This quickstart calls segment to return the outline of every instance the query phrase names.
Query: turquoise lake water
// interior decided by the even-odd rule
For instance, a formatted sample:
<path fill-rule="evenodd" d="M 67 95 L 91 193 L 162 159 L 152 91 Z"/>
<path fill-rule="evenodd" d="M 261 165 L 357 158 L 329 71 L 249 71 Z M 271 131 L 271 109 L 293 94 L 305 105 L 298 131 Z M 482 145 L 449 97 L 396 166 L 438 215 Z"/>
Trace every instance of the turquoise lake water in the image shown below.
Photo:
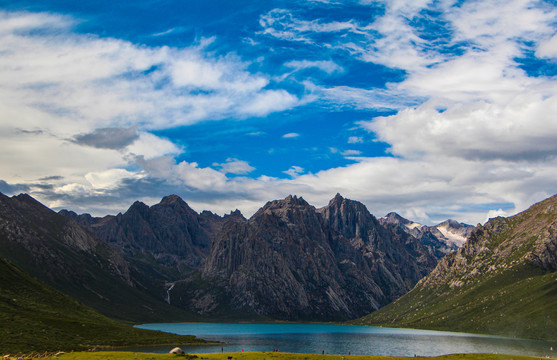
<path fill-rule="evenodd" d="M 258 351 L 270 351 L 277 349 L 282 352 L 330 354 L 405 356 L 433 356 L 456 353 L 498 353 L 540 356 L 557 356 L 557 342 L 519 339 L 450 332 L 343 325 L 321 324 L 307 324 L 247 323 L 158 323 L 138 325 L 139 328 L 157 330 L 186 335 L 195 335 L 203 339 L 223 342 L 226 344 L 211 346 L 181 346 L 186 353 Z M 121 350 L 165 353 L 175 346 L 160 346 L 156 347 L 126 348 Z"/>

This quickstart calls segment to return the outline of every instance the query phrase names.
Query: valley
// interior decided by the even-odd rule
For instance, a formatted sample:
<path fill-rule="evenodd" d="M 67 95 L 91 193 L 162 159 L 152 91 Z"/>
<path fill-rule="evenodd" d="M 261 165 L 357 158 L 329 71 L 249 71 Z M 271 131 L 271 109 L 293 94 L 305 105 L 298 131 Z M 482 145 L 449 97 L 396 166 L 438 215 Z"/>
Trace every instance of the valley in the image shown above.
<path fill-rule="evenodd" d="M 26 194 L 13 197 L 0 196 L 0 254 L 3 258 L 2 289 L 5 306 L 1 314 L 13 326 L 3 326 L 2 352 L 29 349 L 83 349 L 94 345 L 180 343 L 194 342 L 199 340 L 132 328 L 121 322 L 248 321 L 348 321 L 352 324 L 446 330 L 556 340 L 556 250 L 557 198 L 553 197 L 512 218 L 496 218 L 476 228 L 451 220 L 432 227 L 423 226 L 392 213 L 384 218 L 376 218 L 360 203 L 337 195 L 325 207 L 317 209 L 295 195 L 269 202 L 247 220 L 238 210 L 223 217 L 205 211 L 198 214 L 177 196 L 167 196 L 158 204 L 150 207 L 136 201 L 124 214 L 96 218 L 65 210 L 55 213 Z M 26 301 L 17 300 L 18 284 L 28 284 Z M 23 324 L 28 324 L 37 331 L 22 332 Z M 462 248 L 453 239 L 468 237 Z M 56 300 L 55 305 L 43 300 L 44 296 Z M 77 307 L 68 314 L 60 309 Z M 74 326 L 83 322 L 79 332 Z M 27 320 L 34 312 L 36 320 Z"/>

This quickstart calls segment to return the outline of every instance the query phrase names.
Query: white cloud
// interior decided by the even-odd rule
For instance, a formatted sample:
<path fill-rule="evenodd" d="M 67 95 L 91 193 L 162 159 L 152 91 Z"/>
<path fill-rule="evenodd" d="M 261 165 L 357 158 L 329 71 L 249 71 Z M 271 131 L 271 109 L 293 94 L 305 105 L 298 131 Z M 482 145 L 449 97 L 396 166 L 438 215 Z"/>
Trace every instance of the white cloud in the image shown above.
<path fill-rule="evenodd" d="M 239 108 L 239 113 L 243 115 L 256 116 L 264 116 L 273 112 L 285 110 L 296 106 L 299 102 L 298 98 L 284 90 L 267 90 L 260 93 L 253 98 L 251 102 L 249 102 L 244 106 Z"/>
<path fill-rule="evenodd" d="M 183 149 L 170 141 L 146 132 L 139 132 L 139 138 L 126 148 L 126 151 L 135 156 L 142 156 L 147 159 L 163 156 L 172 155 L 177 155 L 183 152 Z"/>
<path fill-rule="evenodd" d="M 244 175 L 249 173 L 255 170 L 255 168 L 249 165 L 249 163 L 245 161 L 232 158 L 228 158 L 225 163 L 214 163 L 213 166 L 220 167 L 220 171 L 225 174 L 231 174 Z"/>
<path fill-rule="evenodd" d="M 143 174 L 131 172 L 124 169 L 120 169 L 116 168 L 100 172 L 92 172 L 85 174 L 84 178 L 87 180 L 94 189 L 109 190 L 116 188 L 120 185 L 123 179 L 141 178 Z"/>
<path fill-rule="evenodd" d="M 259 22 L 263 29 L 262 34 L 269 35 L 284 40 L 305 42 L 312 43 L 311 36 L 315 33 L 337 33 L 345 31 L 358 31 L 358 25 L 352 21 L 342 22 L 323 22 L 316 20 L 309 21 L 296 18 L 289 10 L 283 9 L 275 9 L 260 17 Z"/>
<path fill-rule="evenodd" d="M 414 96 L 410 96 L 402 89 L 393 89 L 389 88 L 385 89 L 380 88 L 374 89 L 364 89 L 347 86 L 338 86 L 328 87 L 321 85 L 315 85 L 309 81 L 305 81 L 304 85 L 308 92 L 316 99 L 324 103 L 330 104 L 334 108 L 338 108 L 373 109 L 383 110 L 402 109 L 412 105 L 418 104 L 423 97 Z"/>
<path fill-rule="evenodd" d="M 286 171 L 283 172 L 293 178 L 294 178 L 304 173 L 304 169 L 302 167 L 296 166 L 292 166 L 291 168 Z"/>
<path fill-rule="evenodd" d="M 10 12 L 0 11 L 0 169 L 4 181 L 29 187 L 34 191 L 38 189 L 33 183 L 38 179 L 53 175 L 63 180 L 53 183 L 52 192 L 60 196 L 84 196 L 109 192 L 129 182 L 145 181 L 143 175 L 127 169 L 137 167 L 134 159 L 153 160 L 182 153 L 183 147 L 152 134 L 151 130 L 164 129 L 228 117 L 262 116 L 296 106 L 299 98 L 282 89 L 266 90 L 270 78 L 263 74 L 252 74 L 247 69 L 250 64 L 231 54 L 219 57 L 207 52 L 206 47 L 215 39 L 204 39 L 199 44 L 183 49 L 138 45 L 122 40 L 72 32 L 76 22 L 70 17 L 47 13 Z M 211 169 L 199 169 L 195 163 L 183 163 L 176 168 L 183 178 L 195 183 L 197 179 L 204 179 L 209 186 L 227 181 L 222 173 Z M 226 165 L 229 171 L 248 171 L 249 167 L 239 162 Z"/>
<path fill-rule="evenodd" d="M 486 222 L 490 219 L 498 217 L 507 217 L 513 214 L 510 214 L 507 212 L 501 209 L 496 209 L 498 210 L 489 210 L 485 219 L 484 222 Z"/>
<path fill-rule="evenodd" d="M 68 20 L 57 15 L 1 12 L 0 47 L 8 50 L 0 54 L 0 76 L 3 80 L 0 86 L 1 106 L 17 111 L 19 126 L 24 128 L 41 127 L 48 123 L 52 131 L 71 133 L 88 131 L 101 127 L 129 127 L 135 125 L 151 130 L 191 124 L 202 120 L 223 118 L 229 116 L 264 115 L 296 106 L 298 98 L 282 90 L 265 90 L 269 80 L 265 75 L 254 75 L 245 70 L 249 64 L 232 55 L 216 58 L 205 53 L 205 48 L 213 39 L 209 39 L 196 46 L 184 49 L 139 46 L 122 40 L 73 33 Z M 54 114 L 58 121 L 50 123 L 44 119 Z M 56 32 L 34 30 L 46 28 L 50 29 L 57 23 Z"/>
<path fill-rule="evenodd" d="M 300 134 L 296 133 L 287 133 L 283 135 L 282 138 L 296 138 L 300 136 Z"/>
<path fill-rule="evenodd" d="M 389 143 L 394 154 L 410 158 L 427 156 L 448 155 L 452 157 L 483 159 L 530 160 L 543 160 L 557 155 L 557 121 L 553 115 L 557 110 L 557 95 L 545 99 L 539 94 L 524 94 L 511 99 L 508 103 L 496 104 L 482 101 L 465 104 L 458 104 L 451 106 L 443 113 L 435 109 L 435 102 L 429 102 L 415 109 L 404 110 L 393 116 L 377 118 L 370 122 L 363 122 L 362 126 L 375 133 L 379 140 Z"/>
<path fill-rule="evenodd" d="M 363 137 L 354 136 L 350 136 L 348 139 L 348 143 L 353 144 L 359 143 L 363 143 Z"/>
<path fill-rule="evenodd" d="M 343 68 L 334 62 L 330 60 L 317 61 L 301 60 L 293 60 L 286 63 L 285 62 L 285 66 L 298 70 L 312 68 L 316 68 L 321 70 L 327 73 L 327 74 L 331 74 L 337 72 L 342 72 Z"/>
<path fill-rule="evenodd" d="M 341 155 L 346 156 L 357 156 L 361 155 L 361 151 L 357 150 L 345 150 L 341 152 Z"/>
<path fill-rule="evenodd" d="M 557 58 L 557 34 L 547 40 L 543 41 L 540 42 L 536 51 L 536 56 L 542 58 Z"/>
<path fill-rule="evenodd" d="M 406 71 L 406 77 L 401 82 L 388 84 L 385 89 L 362 89 L 345 86 L 326 87 L 305 81 L 304 86 L 319 101 L 341 108 L 348 106 L 358 109 L 396 109 L 397 114 L 359 123 L 366 129 L 375 133 L 377 140 L 389 143 L 391 152 L 399 158 L 358 159 L 359 163 L 297 178 L 297 182 L 307 181 L 309 187 L 320 190 L 319 194 L 340 192 L 371 205 L 372 209 L 398 210 L 413 209 L 426 221 L 430 221 L 429 214 L 448 212 L 454 217 L 474 223 L 485 219 L 488 214 L 494 214 L 500 209 L 470 210 L 476 205 L 495 203 L 513 203 L 517 212 L 557 191 L 557 186 L 551 183 L 551 176 L 556 172 L 557 136 L 557 122 L 553 115 L 557 110 L 557 84 L 554 78 L 531 76 L 517 64 L 517 58 L 530 56 L 532 49 L 538 58 L 553 58 L 557 56 L 557 43 L 554 25 L 557 18 L 557 9 L 539 2 L 527 0 L 455 2 L 451 0 L 435 2 L 425 0 L 412 2 L 402 1 L 361 1 L 373 7 L 382 2 L 386 12 L 368 24 L 346 21 L 342 27 L 334 26 L 341 23 L 305 19 L 286 11 L 269 12 L 261 23 L 265 34 L 286 40 L 302 41 L 317 47 L 330 57 L 330 51 L 343 50 L 362 60 Z M 435 26 L 444 28 L 445 33 L 432 42 L 428 26 L 434 22 Z M 317 41 L 324 33 L 328 33 L 328 41 Z M 437 12 L 434 16 L 422 10 Z"/>

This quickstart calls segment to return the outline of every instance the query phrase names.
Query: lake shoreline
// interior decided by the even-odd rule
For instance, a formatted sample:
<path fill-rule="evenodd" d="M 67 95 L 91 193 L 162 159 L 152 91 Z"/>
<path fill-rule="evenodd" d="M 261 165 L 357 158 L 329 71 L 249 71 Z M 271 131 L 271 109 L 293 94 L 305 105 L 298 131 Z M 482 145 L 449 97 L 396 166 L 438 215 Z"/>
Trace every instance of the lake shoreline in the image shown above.
<path fill-rule="evenodd" d="M 509 353 L 518 355 L 545 356 L 552 353 L 549 348 L 557 348 L 557 342 L 475 334 L 428 330 L 362 326 L 342 324 L 288 323 L 274 323 L 166 323 L 144 324 L 139 328 L 169 332 L 176 334 L 189 334 L 207 341 L 221 341 L 222 345 L 210 345 L 201 347 L 189 346 L 183 350 L 189 353 L 205 353 L 224 352 L 229 353 L 245 351 L 254 352 L 266 352 L 275 349 L 289 353 L 367 355 L 414 357 L 414 355 L 433 356 L 456 353 Z M 121 351 L 130 351 L 158 353 L 167 353 L 171 348 L 147 346 L 148 347 L 126 347 Z"/>

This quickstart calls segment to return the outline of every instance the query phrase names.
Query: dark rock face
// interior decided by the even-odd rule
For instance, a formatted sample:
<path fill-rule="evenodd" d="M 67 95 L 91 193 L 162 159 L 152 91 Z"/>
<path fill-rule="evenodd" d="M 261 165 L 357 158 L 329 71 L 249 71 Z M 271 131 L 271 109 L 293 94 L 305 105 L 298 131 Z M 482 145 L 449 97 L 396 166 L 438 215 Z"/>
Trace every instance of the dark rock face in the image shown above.
<path fill-rule="evenodd" d="M 168 269 L 172 272 L 187 273 L 199 267 L 207 256 L 211 245 L 211 239 L 220 229 L 222 218 L 209 212 L 204 212 L 200 215 L 190 208 L 182 199 L 175 195 L 171 195 L 162 199 L 160 203 L 150 207 L 141 202 L 136 202 L 123 214 L 101 218 L 91 218 L 87 215 L 78 215 L 78 221 L 82 224 L 87 226 L 100 238 L 120 249 L 129 258 L 144 258 Z"/>
<path fill-rule="evenodd" d="M 208 257 L 197 273 L 176 284 L 171 296 L 173 301 L 201 313 L 216 313 L 229 310 L 281 319 L 320 320 L 337 320 L 357 317 L 383 306 L 409 290 L 418 280 L 432 270 L 436 262 L 414 238 L 402 231 L 394 232 L 382 226 L 361 203 L 345 199 L 338 195 L 325 208 L 317 210 L 301 198 L 290 196 L 283 200 L 269 202 L 248 220 L 242 218 L 226 219 L 216 237 Z"/>

